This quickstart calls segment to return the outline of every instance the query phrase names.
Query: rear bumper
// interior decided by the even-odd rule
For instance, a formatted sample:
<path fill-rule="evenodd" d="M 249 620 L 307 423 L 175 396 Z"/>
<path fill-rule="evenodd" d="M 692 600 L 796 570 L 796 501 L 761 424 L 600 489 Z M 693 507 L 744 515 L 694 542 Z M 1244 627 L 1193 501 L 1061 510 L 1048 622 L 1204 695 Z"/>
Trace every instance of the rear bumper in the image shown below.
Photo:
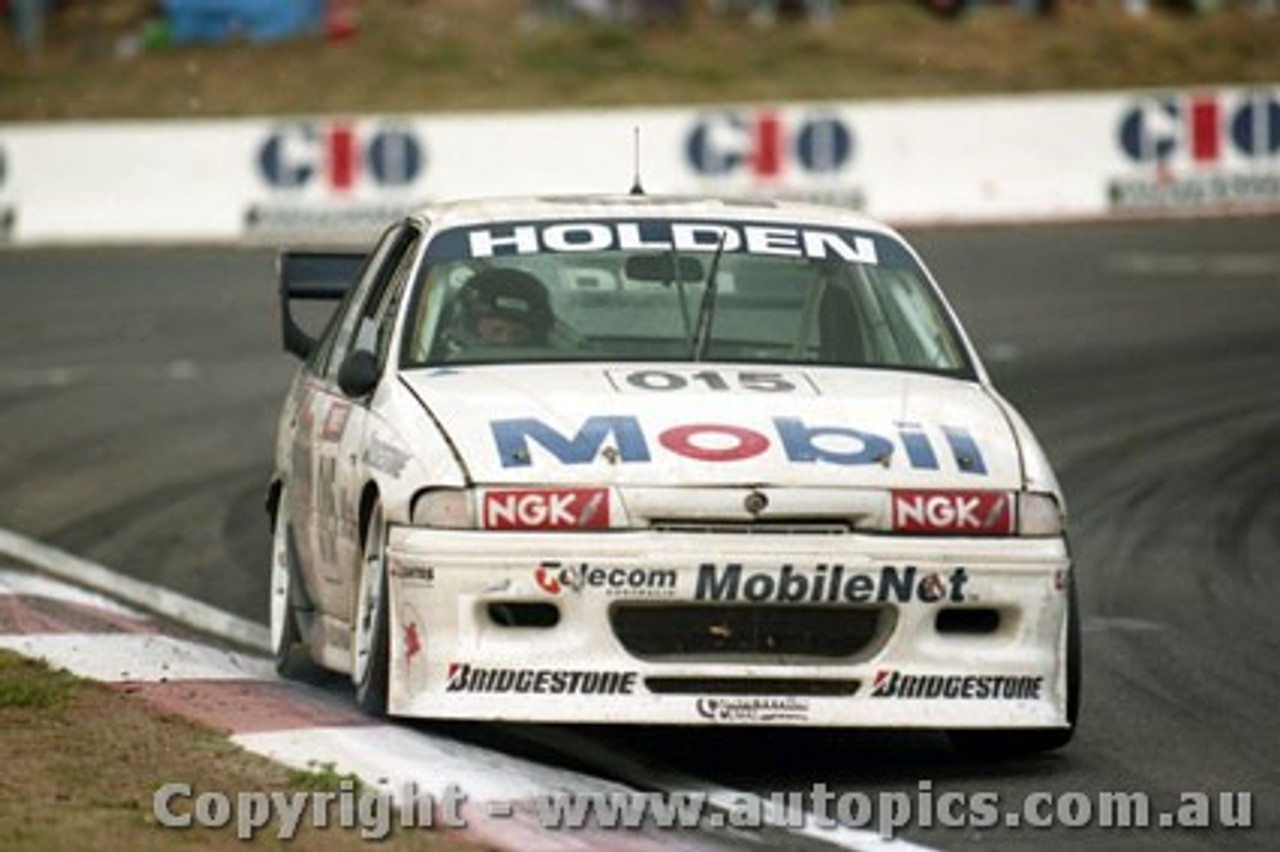
<path fill-rule="evenodd" d="M 728 535 L 625 532 L 563 534 L 432 530 L 393 526 L 388 548 L 391 631 L 390 713 L 403 716 L 553 722 L 794 725 L 940 728 L 1065 727 L 1068 552 L 1063 539 L 971 539 L 849 535 Z"/>

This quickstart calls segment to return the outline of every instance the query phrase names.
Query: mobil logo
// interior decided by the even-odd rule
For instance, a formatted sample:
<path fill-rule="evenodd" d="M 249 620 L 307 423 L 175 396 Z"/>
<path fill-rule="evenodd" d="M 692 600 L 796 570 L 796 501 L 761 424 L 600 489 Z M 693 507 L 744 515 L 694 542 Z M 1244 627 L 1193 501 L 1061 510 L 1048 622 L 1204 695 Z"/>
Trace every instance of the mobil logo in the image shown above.
<path fill-rule="evenodd" d="M 685 149 L 686 156 L 694 171 L 704 175 L 717 177 L 744 174 L 761 179 L 777 178 L 788 170 L 817 175 L 839 172 L 852 161 L 855 137 L 848 124 L 834 115 L 818 113 L 792 119 L 770 109 L 756 112 L 728 111 L 703 115 L 688 134 Z"/>
<path fill-rule="evenodd" d="M 340 121 L 323 123 L 304 122 L 277 126 L 258 150 L 258 168 L 266 182 L 279 189 L 299 189 L 316 185 L 335 192 L 351 191 L 364 184 L 386 189 L 411 184 L 423 170 L 425 162 L 424 148 L 416 133 L 402 125 L 391 123 L 369 126 Z"/>
<path fill-rule="evenodd" d="M 1140 99 L 1131 105 L 1121 118 L 1118 130 L 1119 145 L 1128 158 L 1138 163 L 1165 166 L 1176 160 L 1209 166 L 1219 162 L 1229 150 L 1246 159 L 1262 159 L 1276 156 L 1280 149 L 1280 102 L 1273 93 L 1259 91 L 1232 98 L 1214 95 L 1154 96 Z"/>
<path fill-rule="evenodd" d="M 842 424 L 814 424 L 797 417 L 773 417 L 767 430 L 734 424 L 706 422 L 672 425 L 650 435 L 633 415 L 587 416 L 576 430 L 563 431 L 535 417 L 496 420 L 489 423 L 500 463 L 507 468 L 530 467 L 539 455 L 565 465 L 587 465 L 602 457 L 616 464 L 651 464 L 655 452 L 711 464 L 743 463 L 767 454 L 780 452 L 788 463 L 846 466 L 888 465 L 897 454 L 903 456 L 911 469 L 939 471 L 944 453 L 949 451 L 954 469 L 964 474 L 987 475 L 989 469 L 978 443 L 966 427 L 942 425 L 938 430 L 927 430 L 917 424 L 900 423 L 887 435 Z"/>

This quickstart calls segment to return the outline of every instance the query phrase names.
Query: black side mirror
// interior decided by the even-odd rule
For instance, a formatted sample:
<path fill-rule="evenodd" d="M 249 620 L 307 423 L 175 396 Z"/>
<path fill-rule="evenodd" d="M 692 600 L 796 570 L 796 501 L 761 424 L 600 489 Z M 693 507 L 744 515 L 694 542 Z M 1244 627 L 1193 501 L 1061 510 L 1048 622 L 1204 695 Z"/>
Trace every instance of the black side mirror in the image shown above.
<path fill-rule="evenodd" d="M 380 378 L 379 366 L 376 355 L 369 350 L 358 349 L 348 354 L 340 366 L 337 378 L 339 387 L 346 396 L 353 398 L 361 398 L 371 393 L 377 385 Z"/>

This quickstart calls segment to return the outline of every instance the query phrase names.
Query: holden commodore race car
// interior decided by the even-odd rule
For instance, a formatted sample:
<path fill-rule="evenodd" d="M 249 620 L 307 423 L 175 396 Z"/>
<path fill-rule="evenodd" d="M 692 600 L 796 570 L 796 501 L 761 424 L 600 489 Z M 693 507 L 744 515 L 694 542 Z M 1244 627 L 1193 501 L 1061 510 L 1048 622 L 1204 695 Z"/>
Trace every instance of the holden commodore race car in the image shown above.
<path fill-rule="evenodd" d="M 1079 703 L 1080 637 L 1062 494 L 1046 456 L 1022 417 L 994 390 L 974 348 L 917 254 L 895 230 L 848 211 L 800 204 L 633 196 L 469 200 L 428 206 L 392 225 L 369 252 L 284 251 L 279 264 L 284 344 L 303 360 L 281 412 L 268 505 L 273 527 L 270 622 L 278 669 L 288 676 L 315 665 L 351 675 L 358 704 L 371 713 L 424 718 L 561 722 L 919 728 L 946 731 L 959 747 L 1031 751 L 1062 747 L 1072 736 Z M 305 305 L 329 318 L 317 335 L 304 330 Z"/>

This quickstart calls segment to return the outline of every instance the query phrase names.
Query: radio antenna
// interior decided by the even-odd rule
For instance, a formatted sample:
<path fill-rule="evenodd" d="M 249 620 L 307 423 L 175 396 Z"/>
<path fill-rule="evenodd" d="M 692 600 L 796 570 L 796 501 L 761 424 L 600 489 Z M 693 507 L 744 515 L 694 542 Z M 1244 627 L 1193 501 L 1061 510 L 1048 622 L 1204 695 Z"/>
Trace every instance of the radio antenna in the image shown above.
<path fill-rule="evenodd" d="M 637 126 L 633 128 L 633 156 L 634 160 L 633 169 L 633 183 L 630 190 L 630 194 L 636 196 L 641 196 L 645 194 L 641 180 L 640 157 L 640 128 Z"/>

